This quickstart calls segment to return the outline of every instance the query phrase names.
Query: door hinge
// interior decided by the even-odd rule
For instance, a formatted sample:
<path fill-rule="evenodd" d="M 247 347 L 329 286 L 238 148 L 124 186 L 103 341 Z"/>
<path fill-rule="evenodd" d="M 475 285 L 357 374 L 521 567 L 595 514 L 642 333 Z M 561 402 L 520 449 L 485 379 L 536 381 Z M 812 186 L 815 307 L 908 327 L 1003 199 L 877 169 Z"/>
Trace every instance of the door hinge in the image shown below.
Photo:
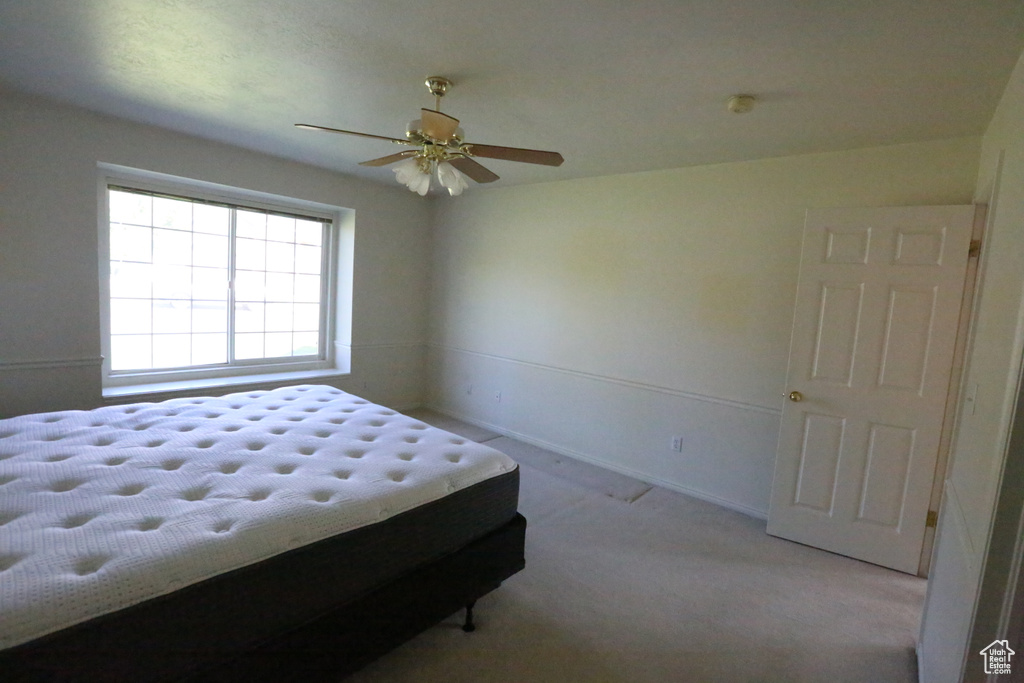
<path fill-rule="evenodd" d="M 936 528 L 938 520 L 938 511 L 928 511 L 926 519 L 926 528 Z"/>
<path fill-rule="evenodd" d="M 981 252 L 982 243 L 980 239 L 974 239 L 976 240 L 971 240 L 969 248 L 969 258 L 975 258 L 979 256 Z"/>

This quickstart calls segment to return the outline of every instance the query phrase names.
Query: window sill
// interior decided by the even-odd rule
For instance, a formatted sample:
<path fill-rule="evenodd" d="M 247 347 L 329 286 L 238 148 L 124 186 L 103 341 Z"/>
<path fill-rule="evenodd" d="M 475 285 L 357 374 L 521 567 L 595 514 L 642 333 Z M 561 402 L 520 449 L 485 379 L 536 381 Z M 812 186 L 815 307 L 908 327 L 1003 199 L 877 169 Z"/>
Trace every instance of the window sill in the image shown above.
<path fill-rule="evenodd" d="M 160 382 L 103 388 L 102 395 L 106 403 L 122 403 L 124 398 L 137 399 L 150 396 L 161 399 L 171 398 L 177 395 L 194 395 L 198 391 L 204 391 L 208 389 L 236 389 L 240 387 L 268 384 L 279 385 L 283 383 L 300 382 L 312 380 L 337 379 L 347 377 L 350 373 L 337 369 L 295 371 L 185 380 L 169 382 Z"/>

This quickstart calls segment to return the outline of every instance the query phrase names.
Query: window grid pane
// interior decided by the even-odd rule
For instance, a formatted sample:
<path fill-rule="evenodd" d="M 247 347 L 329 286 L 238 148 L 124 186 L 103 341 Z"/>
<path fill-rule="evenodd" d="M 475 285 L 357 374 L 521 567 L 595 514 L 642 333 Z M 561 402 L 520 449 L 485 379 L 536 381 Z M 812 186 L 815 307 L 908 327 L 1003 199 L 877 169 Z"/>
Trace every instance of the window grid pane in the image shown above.
<path fill-rule="evenodd" d="M 323 358 L 321 346 L 323 312 L 321 307 L 324 231 L 328 222 L 233 206 L 213 205 L 201 201 L 112 187 L 109 191 L 111 280 L 110 319 L 112 371 L 183 369 L 213 365 L 249 364 L 270 359 Z"/>
<path fill-rule="evenodd" d="M 240 210 L 237 215 L 236 252 L 234 287 L 235 359 L 241 360 L 271 359 L 320 356 L 320 303 L 323 223 L 268 213 L 263 220 L 254 211 Z M 310 304 L 316 309 L 313 315 L 309 310 Z M 315 232 L 310 225 L 318 226 Z"/>

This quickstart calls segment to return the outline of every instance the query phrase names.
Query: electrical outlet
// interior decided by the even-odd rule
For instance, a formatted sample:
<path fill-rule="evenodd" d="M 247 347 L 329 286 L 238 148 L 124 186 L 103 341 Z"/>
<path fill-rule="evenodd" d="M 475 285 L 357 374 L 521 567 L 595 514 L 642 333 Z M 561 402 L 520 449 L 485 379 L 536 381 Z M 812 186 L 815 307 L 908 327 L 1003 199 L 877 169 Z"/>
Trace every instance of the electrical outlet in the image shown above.
<path fill-rule="evenodd" d="M 499 403 L 501 402 L 502 398 L 502 396 L 501 391 L 496 391 L 495 394 L 495 401 Z"/>
<path fill-rule="evenodd" d="M 468 384 L 466 390 L 466 394 L 468 395 L 472 395 L 473 393 L 473 386 L 472 384 Z"/>
<path fill-rule="evenodd" d="M 682 453 L 683 442 L 683 438 L 680 436 L 673 436 L 671 440 L 671 450 Z"/>

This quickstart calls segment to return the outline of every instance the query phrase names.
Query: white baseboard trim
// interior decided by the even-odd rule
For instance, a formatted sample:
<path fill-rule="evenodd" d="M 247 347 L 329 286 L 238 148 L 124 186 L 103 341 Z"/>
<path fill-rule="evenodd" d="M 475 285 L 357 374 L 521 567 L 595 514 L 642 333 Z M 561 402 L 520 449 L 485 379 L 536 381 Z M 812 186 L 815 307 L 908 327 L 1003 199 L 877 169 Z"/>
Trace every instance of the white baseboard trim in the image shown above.
<path fill-rule="evenodd" d="M 915 644 L 915 653 L 917 665 L 917 677 L 918 683 L 924 683 L 923 672 L 921 646 L 920 641 Z"/>
<path fill-rule="evenodd" d="M 649 484 L 675 491 L 746 515 L 758 519 L 767 520 L 767 513 L 699 490 L 689 488 L 676 483 L 594 457 L 526 434 L 484 421 L 428 403 L 426 407 L 434 411 L 537 447 L 631 477 Z"/>

